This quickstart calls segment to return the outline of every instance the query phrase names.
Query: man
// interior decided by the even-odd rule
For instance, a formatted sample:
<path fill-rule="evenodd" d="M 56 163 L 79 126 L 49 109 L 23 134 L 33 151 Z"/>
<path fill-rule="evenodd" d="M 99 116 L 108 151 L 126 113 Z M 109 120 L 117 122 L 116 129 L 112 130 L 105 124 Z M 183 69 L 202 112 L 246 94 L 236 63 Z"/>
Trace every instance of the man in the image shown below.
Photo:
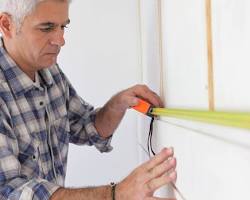
<path fill-rule="evenodd" d="M 152 159 L 138 167 L 127 177 L 116 185 L 110 185 L 91 188 L 69 189 L 64 187 L 64 181 L 66 170 L 68 146 L 69 143 L 93 145 L 102 152 L 107 152 L 111 150 L 110 142 L 114 131 L 128 108 L 137 104 L 139 96 L 157 106 L 162 106 L 159 97 L 144 85 L 137 85 L 121 92 L 110 99 L 102 108 L 94 110 L 92 106 L 81 100 L 65 76 L 56 63 L 57 57 L 64 42 L 64 30 L 69 22 L 68 14 L 69 0 L 0 0 L 0 28 L 2 35 L 0 47 L 0 182 L 0 199 L 44 200 L 48 199 L 55 200 L 108 200 L 112 199 L 121 200 L 155 200 L 160 198 L 153 197 L 154 191 L 163 185 L 176 180 L 176 163 L 172 149 L 164 149 Z"/>

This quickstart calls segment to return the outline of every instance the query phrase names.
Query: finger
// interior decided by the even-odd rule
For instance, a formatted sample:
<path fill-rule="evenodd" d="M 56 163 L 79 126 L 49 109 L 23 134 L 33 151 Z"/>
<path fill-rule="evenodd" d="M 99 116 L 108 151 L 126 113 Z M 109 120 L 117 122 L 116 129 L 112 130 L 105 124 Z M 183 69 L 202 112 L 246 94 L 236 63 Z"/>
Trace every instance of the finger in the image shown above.
<path fill-rule="evenodd" d="M 147 87 L 142 88 L 144 89 L 144 92 L 146 95 L 147 100 L 155 106 L 158 107 L 163 107 L 163 102 L 158 94 L 153 91 L 146 86 Z"/>
<path fill-rule="evenodd" d="M 176 167 L 172 169 L 171 169 L 168 171 L 168 174 L 171 174 L 172 172 L 175 171 L 175 169 Z M 171 182 L 174 184 L 176 183 L 176 179 L 174 181 Z M 177 177 L 176 177 L 177 178 Z"/>
<path fill-rule="evenodd" d="M 171 159 L 160 164 L 151 170 L 150 170 L 148 174 L 149 174 L 148 177 L 148 181 L 155 178 L 162 176 L 163 174 L 170 173 L 174 171 L 176 167 L 176 160 L 175 158 L 171 158 Z"/>
<path fill-rule="evenodd" d="M 169 174 L 165 174 L 160 177 L 153 179 L 147 183 L 147 186 L 149 190 L 149 192 L 153 192 L 163 186 L 172 182 L 176 180 L 177 176 L 177 175 L 176 171 L 173 171 L 173 172 Z"/>
<path fill-rule="evenodd" d="M 132 96 L 124 96 L 123 103 L 125 106 L 126 104 L 126 108 L 130 108 L 134 106 L 138 105 L 139 101 L 140 100 L 136 97 Z"/>
<path fill-rule="evenodd" d="M 155 155 L 154 157 L 144 164 L 147 171 L 149 171 L 154 168 L 154 167 L 167 160 L 171 157 L 173 157 L 174 151 L 173 153 L 173 148 L 164 148 L 161 152 Z"/>
<path fill-rule="evenodd" d="M 131 88 L 135 96 L 136 96 L 143 99 L 148 101 L 150 103 L 157 107 L 162 107 L 163 105 L 163 103 L 159 96 L 153 91 L 150 89 L 145 85 L 137 85 Z"/>
<path fill-rule="evenodd" d="M 163 108 L 164 107 L 164 103 L 161 98 L 158 94 L 154 92 L 153 95 L 155 95 L 156 100 L 157 98 L 158 103 L 157 107 L 162 107 Z M 156 105 L 155 104 L 155 106 L 156 106 Z"/>
<path fill-rule="evenodd" d="M 122 92 L 114 96 L 111 100 L 109 104 L 109 108 L 113 109 L 112 110 L 125 112 L 126 110 L 127 109 L 136 105 L 139 103 L 138 98 L 127 94 L 126 92 Z"/>

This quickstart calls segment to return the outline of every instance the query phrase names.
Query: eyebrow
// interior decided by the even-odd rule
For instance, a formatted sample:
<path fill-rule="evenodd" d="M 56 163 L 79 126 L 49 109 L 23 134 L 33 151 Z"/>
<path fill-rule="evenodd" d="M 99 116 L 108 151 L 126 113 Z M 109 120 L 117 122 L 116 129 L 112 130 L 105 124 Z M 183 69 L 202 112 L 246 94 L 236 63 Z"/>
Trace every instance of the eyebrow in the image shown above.
<path fill-rule="evenodd" d="M 57 24 L 52 22 L 51 22 L 47 21 L 49 22 L 44 22 L 37 25 L 39 26 L 54 26 Z M 70 23 L 70 19 L 66 20 L 63 24 L 67 24 L 66 25 Z"/>

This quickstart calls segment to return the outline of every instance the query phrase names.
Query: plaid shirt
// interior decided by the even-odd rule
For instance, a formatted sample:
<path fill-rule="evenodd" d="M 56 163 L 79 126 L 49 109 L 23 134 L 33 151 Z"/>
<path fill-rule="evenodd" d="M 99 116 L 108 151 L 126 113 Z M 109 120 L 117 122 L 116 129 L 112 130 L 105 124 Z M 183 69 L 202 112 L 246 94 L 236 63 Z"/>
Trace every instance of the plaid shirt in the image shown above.
<path fill-rule="evenodd" d="M 40 85 L 37 85 L 24 73 L 20 69 L 10 57 L 5 50 L 1 40 L 0 45 L 0 200 L 15 200 L 19 199 L 26 200 L 46 200 L 60 187 L 64 185 L 66 170 L 68 149 L 69 143 L 93 145 L 102 152 L 109 152 L 112 148 L 110 145 L 111 137 L 107 139 L 101 138 L 98 134 L 93 123 L 96 111 L 79 97 L 65 76 L 56 65 L 38 72 L 40 79 Z"/>

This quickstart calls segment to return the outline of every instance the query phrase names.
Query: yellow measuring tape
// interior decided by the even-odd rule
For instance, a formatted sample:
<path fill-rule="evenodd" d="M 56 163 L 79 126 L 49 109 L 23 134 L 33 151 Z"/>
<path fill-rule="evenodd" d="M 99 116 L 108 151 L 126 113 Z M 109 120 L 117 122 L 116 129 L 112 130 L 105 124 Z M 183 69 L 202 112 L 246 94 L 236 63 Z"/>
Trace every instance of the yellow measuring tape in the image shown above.
<path fill-rule="evenodd" d="M 157 116 L 161 116 L 179 118 L 183 119 L 199 121 L 200 122 L 209 123 L 226 126 L 235 127 L 239 128 L 250 129 L 250 113 L 242 112 L 222 112 L 210 111 L 194 110 L 174 109 L 156 108 L 152 108 L 150 112 L 150 114 Z"/>
<path fill-rule="evenodd" d="M 250 129 L 250 113 L 246 112 L 224 112 L 214 111 L 194 110 L 176 109 L 156 108 L 152 107 L 152 105 L 145 101 L 140 99 L 138 105 L 133 107 L 136 110 L 147 115 L 152 116 L 160 116 L 171 117 L 190 120 L 198 121 L 200 122 L 216 124 L 226 126 L 235 127 L 239 128 Z"/>

